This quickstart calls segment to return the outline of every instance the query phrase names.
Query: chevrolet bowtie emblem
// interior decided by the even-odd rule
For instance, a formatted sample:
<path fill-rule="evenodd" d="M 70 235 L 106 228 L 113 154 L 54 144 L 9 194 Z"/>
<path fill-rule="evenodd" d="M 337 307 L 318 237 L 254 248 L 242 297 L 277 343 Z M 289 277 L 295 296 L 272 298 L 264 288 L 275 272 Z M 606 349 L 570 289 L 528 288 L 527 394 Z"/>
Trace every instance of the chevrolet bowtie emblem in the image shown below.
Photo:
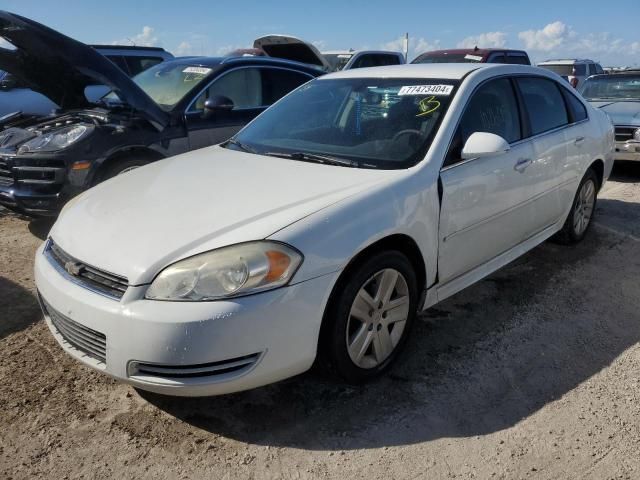
<path fill-rule="evenodd" d="M 82 265 L 76 262 L 69 261 L 65 263 L 64 267 L 66 271 L 70 274 L 74 276 L 78 276 L 81 272 L 83 268 Z"/>

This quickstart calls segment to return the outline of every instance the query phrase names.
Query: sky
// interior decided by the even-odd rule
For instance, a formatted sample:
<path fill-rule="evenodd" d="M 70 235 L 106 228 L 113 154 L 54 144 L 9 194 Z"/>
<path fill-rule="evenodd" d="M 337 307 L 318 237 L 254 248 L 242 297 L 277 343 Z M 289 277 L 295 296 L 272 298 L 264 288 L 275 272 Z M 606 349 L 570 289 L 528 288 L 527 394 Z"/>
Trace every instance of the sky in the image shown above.
<path fill-rule="evenodd" d="M 250 47 L 256 37 L 271 33 L 285 33 L 310 41 L 321 49 L 402 49 L 402 38 L 407 31 L 410 38 L 409 61 L 418 54 L 431 49 L 463 47 L 505 47 L 526 49 L 534 61 L 556 58 L 590 58 L 601 62 L 603 66 L 640 65 L 640 0 L 617 0 L 613 3 L 601 0 L 497 0 L 481 2 L 477 0 L 431 1 L 404 0 L 400 2 L 373 0 L 317 0 L 313 2 L 302 0 L 236 1 L 220 0 L 153 0 L 65 0 L 59 3 L 48 0 L 0 0 L 0 8 L 31 18 L 85 43 L 132 44 L 164 47 L 175 55 L 221 55 L 237 48 Z"/>

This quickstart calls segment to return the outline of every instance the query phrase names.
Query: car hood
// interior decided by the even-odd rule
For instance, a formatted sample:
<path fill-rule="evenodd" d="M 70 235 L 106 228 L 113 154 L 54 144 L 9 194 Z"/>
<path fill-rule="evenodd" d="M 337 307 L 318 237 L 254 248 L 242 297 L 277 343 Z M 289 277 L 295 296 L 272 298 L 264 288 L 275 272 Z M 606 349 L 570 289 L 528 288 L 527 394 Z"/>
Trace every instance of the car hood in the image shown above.
<path fill-rule="evenodd" d="M 25 83 L 32 89 L 44 95 L 64 110 L 84 108 L 91 106 L 85 95 L 85 90 L 88 86 L 97 84 L 106 85 L 115 91 L 121 99 L 139 112 L 160 129 L 169 123 L 169 115 L 165 112 L 116 65 L 92 48 L 30 19 L 0 10 L 0 36 L 16 48 L 0 48 L 0 69 L 10 72 Z"/>
<path fill-rule="evenodd" d="M 605 102 L 590 102 L 594 107 L 598 108 L 607 113 L 615 125 L 636 125 L 640 126 L 640 101 L 623 101 L 615 102 L 607 101 Z"/>
<path fill-rule="evenodd" d="M 127 277 L 131 285 L 149 283 L 163 267 L 182 258 L 227 245 L 266 238 L 281 229 L 307 216 L 375 184 L 391 180 L 402 171 L 361 169 L 315 164 L 240 152 L 214 146 L 156 162 L 107 181 L 85 192 L 64 209 L 51 231 L 51 237 L 66 252 L 81 261 L 111 273 Z"/>
<path fill-rule="evenodd" d="M 300 39 L 291 36 L 275 34 L 270 34 L 254 40 L 253 47 L 264 51 L 267 56 L 285 59 L 318 66 L 327 71 L 331 71 L 331 66 L 317 48 L 311 44 Z"/>

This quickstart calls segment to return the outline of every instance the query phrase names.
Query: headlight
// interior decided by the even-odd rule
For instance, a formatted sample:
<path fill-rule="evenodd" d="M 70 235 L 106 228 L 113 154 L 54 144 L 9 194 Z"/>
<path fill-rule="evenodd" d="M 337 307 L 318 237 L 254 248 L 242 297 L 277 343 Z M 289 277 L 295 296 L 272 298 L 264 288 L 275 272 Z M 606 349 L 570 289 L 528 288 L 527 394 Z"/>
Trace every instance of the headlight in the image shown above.
<path fill-rule="evenodd" d="M 85 125 L 75 125 L 62 128 L 52 132 L 42 134 L 32 139 L 20 146 L 18 153 L 23 153 L 35 151 L 42 151 L 47 152 L 61 150 L 78 141 L 86 135 L 91 129 Z"/>
<path fill-rule="evenodd" d="M 639 128 L 635 130 L 634 134 L 634 138 L 636 141 L 640 141 L 640 128 Z"/>
<path fill-rule="evenodd" d="M 156 300 L 191 301 L 205 301 L 240 296 L 277 288 L 288 283 L 302 262 L 303 256 L 291 247 L 280 243 L 268 241 L 257 241 L 223 248 L 198 255 L 178 262 L 166 268 L 156 277 L 147 291 L 146 298 Z"/>

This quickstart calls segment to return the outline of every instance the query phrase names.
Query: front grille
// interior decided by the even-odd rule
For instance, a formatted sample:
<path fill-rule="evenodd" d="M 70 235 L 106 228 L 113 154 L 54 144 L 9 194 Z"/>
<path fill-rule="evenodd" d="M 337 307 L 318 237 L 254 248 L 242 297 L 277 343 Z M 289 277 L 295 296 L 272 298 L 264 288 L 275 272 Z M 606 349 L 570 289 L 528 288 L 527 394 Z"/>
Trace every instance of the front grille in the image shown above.
<path fill-rule="evenodd" d="M 54 309 L 41 297 L 40 298 L 44 312 L 48 317 L 58 333 L 70 346 L 82 353 L 102 363 L 106 363 L 106 336 L 103 334 L 78 323 L 70 319 Z"/>
<path fill-rule="evenodd" d="M 66 168 L 62 160 L 50 159 L 17 158 L 13 156 L 0 156 L 0 185 L 11 185 L 15 183 L 22 186 L 47 187 L 52 187 L 60 184 L 65 181 Z"/>
<path fill-rule="evenodd" d="M 50 239 L 45 249 L 45 253 L 54 266 L 64 275 L 75 283 L 88 289 L 117 300 L 121 299 L 128 287 L 128 280 L 124 277 L 118 276 L 93 267 L 82 262 L 69 255 Z"/>
<path fill-rule="evenodd" d="M 625 142 L 634 138 L 634 134 L 636 130 L 640 127 L 629 127 L 615 126 L 615 137 L 616 141 L 621 142 Z"/>
<path fill-rule="evenodd" d="M 246 372 L 258 361 L 261 354 L 257 353 L 223 361 L 193 365 L 168 365 L 152 364 L 135 361 L 131 362 L 129 366 L 129 376 L 146 376 L 177 379 L 212 377 L 232 374 L 236 376 Z"/>

